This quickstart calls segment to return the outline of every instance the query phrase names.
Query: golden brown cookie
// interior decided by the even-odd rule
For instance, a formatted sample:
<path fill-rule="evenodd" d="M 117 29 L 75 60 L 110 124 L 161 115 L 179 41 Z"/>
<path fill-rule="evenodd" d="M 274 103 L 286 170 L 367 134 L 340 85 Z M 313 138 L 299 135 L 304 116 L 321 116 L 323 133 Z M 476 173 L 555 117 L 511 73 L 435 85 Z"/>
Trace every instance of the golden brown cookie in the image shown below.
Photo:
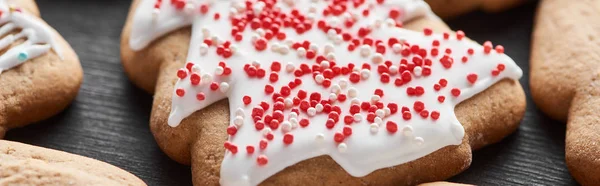
<path fill-rule="evenodd" d="M 0 43 L 0 136 L 1 139 L 7 130 L 22 126 L 48 118 L 64 109 L 75 97 L 82 82 L 82 70 L 77 56 L 69 45 L 58 33 L 39 18 L 39 12 L 33 0 L 1 0 L 0 5 L 2 27 L 0 31 L 1 38 Z"/>
<path fill-rule="evenodd" d="M 101 185 L 146 185 L 143 181 L 131 174 L 119 168 L 97 160 L 55 150 L 23 144 L 22 143 L 0 140 L 0 185 Z"/>
<path fill-rule="evenodd" d="M 567 166 L 575 179 L 582 185 L 595 185 L 600 183 L 600 146 L 596 145 L 600 142 L 600 126 L 597 121 L 598 103 L 598 82 L 600 62 L 600 58 L 597 53 L 600 22 L 596 21 L 596 17 L 600 16 L 600 2 L 593 1 L 544 0 L 540 3 L 538 11 L 532 40 L 531 73 L 530 81 L 532 97 L 539 108 L 551 118 L 567 122 L 566 142 L 565 146 Z"/>
<path fill-rule="evenodd" d="M 408 65 L 416 65 L 421 58 L 413 55 L 426 56 L 431 55 L 436 67 L 430 70 L 442 73 L 447 71 L 442 70 L 442 65 L 450 69 L 452 65 L 487 64 L 491 66 L 473 67 L 473 69 L 481 68 L 482 72 L 478 74 L 456 72 L 451 75 L 447 74 L 450 80 L 463 83 L 449 84 L 447 86 L 464 86 L 464 89 L 454 88 L 441 88 L 446 85 L 445 80 L 428 85 L 424 92 L 434 92 L 438 91 L 447 93 L 446 97 L 436 95 L 432 101 L 436 103 L 452 102 L 461 99 L 460 95 L 471 95 L 455 107 L 449 108 L 448 112 L 439 113 L 433 105 L 427 106 L 431 112 L 424 110 L 417 101 L 411 101 L 410 108 L 400 114 L 393 115 L 397 112 L 389 103 L 387 108 L 379 108 L 377 99 L 382 100 L 400 98 L 405 98 L 406 94 L 413 95 L 405 100 L 417 98 L 425 99 L 432 95 L 427 96 L 414 90 L 421 86 L 417 86 L 411 91 L 402 81 L 408 84 L 411 80 L 405 79 L 397 80 L 400 75 L 393 71 L 400 71 L 391 65 L 386 68 L 377 62 L 382 51 L 373 51 L 373 57 L 364 59 L 370 51 L 368 46 L 362 45 L 360 50 L 352 53 L 353 49 L 348 48 L 351 44 L 345 43 L 332 46 L 336 52 L 328 60 L 342 63 L 343 58 L 349 56 L 357 61 L 364 60 L 373 62 L 373 71 L 379 68 L 383 71 L 392 71 L 395 81 L 391 83 L 385 83 L 385 72 L 367 77 L 349 78 L 350 81 L 358 80 L 348 86 L 361 86 L 359 81 L 373 81 L 373 86 L 381 82 L 387 87 L 383 89 L 388 97 L 377 94 L 371 97 L 374 112 L 360 111 L 366 113 L 363 119 L 360 113 L 348 118 L 348 108 L 342 108 L 342 115 L 330 114 L 331 123 L 323 122 L 317 122 L 318 114 L 325 112 L 325 108 L 317 114 L 311 114 L 311 109 L 318 110 L 316 106 L 305 109 L 300 106 L 299 110 L 295 114 L 291 114 L 290 108 L 295 108 L 293 101 L 289 102 L 284 98 L 269 106 L 275 109 L 273 117 L 279 107 L 289 107 L 282 110 L 290 113 L 290 121 L 279 122 L 272 119 L 268 123 L 266 117 L 249 117 L 261 115 L 257 112 L 271 113 L 271 109 L 248 106 L 254 104 L 258 104 L 262 101 L 269 102 L 258 94 L 276 95 L 269 91 L 269 86 L 256 82 L 261 80 L 260 75 L 247 71 L 243 71 L 242 67 L 261 69 L 267 69 L 269 74 L 262 79 L 270 81 L 276 86 L 276 92 L 285 94 L 285 88 L 280 91 L 278 82 L 289 76 L 288 69 L 299 77 L 310 79 L 301 79 L 302 83 L 294 83 L 303 85 L 316 83 L 321 71 L 315 69 L 313 79 L 301 75 L 299 71 L 302 67 L 295 68 L 293 59 L 291 65 L 270 63 L 272 60 L 257 60 L 253 65 L 252 61 L 259 58 L 271 56 L 273 51 L 282 55 L 278 60 L 287 61 L 299 56 L 297 61 L 311 60 L 310 53 L 292 45 L 287 54 L 284 46 L 266 49 L 262 47 L 260 35 L 253 42 L 253 48 L 244 50 L 237 48 L 233 51 L 251 53 L 242 57 L 238 56 L 247 53 L 236 53 L 230 56 L 224 48 L 222 52 L 217 52 L 213 45 L 220 45 L 226 43 L 218 38 L 205 37 L 203 42 L 199 33 L 205 34 L 210 32 L 222 37 L 228 37 L 229 33 L 236 33 L 212 23 L 233 21 L 228 17 L 228 11 L 233 11 L 235 14 L 245 10 L 262 11 L 276 6 L 266 5 L 246 5 L 246 8 L 227 9 L 223 12 L 219 11 L 230 5 L 229 3 L 199 4 L 188 4 L 178 1 L 155 4 L 156 1 L 134 0 L 131 10 L 122 35 L 121 51 L 124 68 L 132 81 L 137 85 L 149 92 L 154 93 L 154 101 L 150 124 L 151 129 L 159 146 L 169 157 L 183 164 L 191 164 L 194 185 L 252 185 L 256 184 L 267 185 L 305 185 L 309 184 L 328 185 L 411 185 L 433 181 L 444 180 L 465 170 L 471 164 L 471 151 L 499 141 L 518 128 L 519 121 L 523 117 L 525 106 L 524 94 L 519 82 L 512 79 L 520 77 L 520 71 L 508 57 L 502 54 L 504 49 L 500 46 L 493 48 L 489 42 L 483 47 L 468 40 L 462 32 L 452 33 L 447 26 L 431 13 L 427 5 L 421 1 L 414 1 L 405 4 L 403 0 L 391 1 L 369 1 L 375 8 L 365 14 L 363 9 L 357 8 L 362 18 L 366 17 L 370 14 L 376 15 L 384 14 L 398 20 L 386 21 L 379 26 L 390 30 L 380 29 L 374 25 L 372 32 L 373 37 L 384 35 L 389 31 L 399 36 L 407 35 L 407 41 L 402 44 L 393 40 L 385 40 L 390 43 L 387 49 L 390 55 L 401 55 L 403 49 L 414 62 L 403 63 L 400 59 L 394 59 L 400 68 L 408 68 Z M 453 116 L 453 110 L 456 116 L 455 130 L 450 133 L 459 137 L 447 141 L 457 140 L 455 144 L 436 148 L 430 153 L 426 153 L 413 159 L 402 156 L 398 157 L 406 162 L 391 164 L 385 167 L 377 168 L 371 172 L 364 170 L 372 168 L 370 164 L 360 166 L 353 167 L 352 163 L 340 163 L 345 155 L 355 153 L 361 142 L 352 141 L 363 135 L 374 137 L 380 135 L 405 139 L 402 143 L 408 143 L 405 149 L 410 149 L 419 144 L 427 146 L 434 145 L 427 140 L 434 141 L 436 132 L 432 131 L 418 134 L 428 137 L 421 137 L 413 135 L 413 129 L 405 124 L 409 122 L 424 123 L 435 122 L 435 125 L 444 126 L 450 122 L 452 118 L 441 119 L 440 116 Z M 287 165 L 286 157 L 294 159 L 297 154 L 302 157 L 303 153 L 286 153 L 286 148 L 293 148 L 295 144 L 301 146 L 306 138 L 299 133 L 293 133 L 288 130 L 314 130 L 310 127 L 328 126 L 332 123 L 332 128 L 342 129 L 352 128 L 348 131 L 336 132 L 337 129 L 324 129 L 324 133 L 314 133 L 316 140 L 322 140 L 330 145 L 323 148 L 328 152 Z M 203 14 L 204 19 L 198 20 L 187 20 L 189 23 L 184 23 L 172 30 L 160 30 L 164 27 L 143 27 L 157 23 L 176 23 L 163 18 L 171 18 L 181 21 L 186 22 L 186 12 L 190 14 Z M 328 96 L 329 101 L 323 101 L 324 105 L 332 104 L 334 108 L 336 104 L 352 103 L 353 92 L 350 88 L 344 89 L 344 93 L 337 91 L 335 97 Z M 407 75 L 415 78 L 415 83 L 421 83 L 420 77 L 438 77 L 427 73 L 423 76 L 423 69 L 429 69 L 428 63 L 424 60 L 417 70 L 402 69 L 401 73 L 406 71 Z M 260 144 L 250 140 L 251 145 L 240 143 L 238 139 L 242 139 L 256 132 L 267 132 Z M 193 111 L 189 116 L 177 117 L 177 112 L 171 112 L 180 108 L 184 110 L 188 107 L 179 107 L 187 104 L 191 106 L 200 105 L 207 106 Z M 429 50 L 410 50 L 420 45 L 415 44 L 414 47 L 409 47 L 409 42 L 423 42 L 427 39 L 427 43 L 419 46 L 442 45 L 440 51 Z M 251 175 L 236 177 L 230 171 L 244 170 L 248 166 L 252 167 Z M 281 149 L 284 153 L 279 155 L 285 159 L 275 156 L 266 157 L 270 149 Z M 304 7 L 308 1 L 301 1 L 280 6 Z M 303 35 L 297 33 L 305 31 L 296 27 L 295 32 L 285 32 L 290 38 Z M 342 84 L 338 79 L 326 77 L 323 81 L 330 80 L 333 87 Z M 371 85 L 366 85 L 365 87 L 354 91 L 359 91 L 366 95 Z M 220 100 L 220 92 L 230 96 L 230 100 Z M 240 43 L 233 42 L 226 44 L 243 46 L 245 40 L 241 39 Z M 226 81 L 219 78 L 243 78 L 237 81 Z M 408 13 L 400 17 L 396 17 L 396 8 L 401 12 Z M 321 4 L 315 4 L 317 13 L 323 11 Z M 385 124 L 377 119 L 396 117 L 393 121 L 386 119 Z M 270 166 L 281 167 L 282 170 L 269 171 Z M 465 56 L 449 59 L 455 52 Z M 356 17 L 356 24 L 368 24 Z M 330 32 L 335 43 L 335 29 L 324 33 Z M 479 85 L 481 90 L 477 93 L 471 90 Z M 342 100 L 340 96 L 348 91 L 348 97 Z M 420 131 L 420 125 L 414 124 L 414 131 Z M 228 94 L 234 92 L 252 95 L 247 97 L 239 94 Z M 255 119 L 253 123 L 246 123 L 246 118 Z M 234 163 L 236 158 L 249 162 Z M 292 122 L 293 115 L 299 119 L 298 123 Z M 401 25 L 415 32 L 397 28 Z M 346 67 L 352 71 L 349 76 L 354 76 L 354 68 Z M 137 25 L 136 21 L 142 21 L 142 29 Z M 379 159 L 374 157 L 382 154 L 370 154 L 372 159 Z M 305 118 L 311 118 L 309 123 L 303 123 Z M 322 41 L 310 38 L 312 42 L 318 43 Z M 363 65 L 361 72 L 369 73 Z M 191 38 L 199 38 L 199 42 L 194 40 L 190 43 Z M 197 56 L 205 56 L 205 59 L 198 60 Z M 205 93 L 195 88 L 205 88 Z M 190 24 L 194 22 L 193 29 L 186 25 Z M 372 120 L 372 124 L 360 123 Z M 252 38 L 252 36 L 242 35 L 243 38 Z M 371 164 L 381 164 L 382 162 L 375 161 Z M 429 37 L 438 38 L 431 42 Z M 222 65 L 216 66 L 219 61 L 223 61 Z M 356 7 L 363 7 L 367 4 L 360 4 Z M 419 149 L 413 153 L 423 153 Z M 369 159 L 369 155 L 359 159 Z M 146 15 L 140 18 L 135 14 Z M 253 25 L 249 25 L 246 29 L 250 30 Z M 257 61 L 270 61 L 263 64 Z M 149 36 L 157 38 L 151 39 L 143 36 Z M 306 85 L 307 89 L 316 88 Z M 208 41 L 212 47 L 206 47 Z M 331 48 L 319 45 L 315 47 Z M 445 53 L 447 57 L 442 57 L 441 53 Z M 344 74 L 342 67 L 339 74 Z M 193 87 L 186 87 L 190 82 Z M 275 44 L 274 40 L 267 45 Z M 417 54 L 422 51 L 428 54 Z M 329 61 L 326 66 L 332 67 Z M 337 124 L 334 118 L 340 119 Z M 297 14 L 293 11 L 285 13 Z M 315 30 L 319 25 L 315 22 Z M 343 49 L 335 48 L 343 45 Z M 212 63 L 213 67 L 205 67 Z M 383 5 L 375 4 L 379 2 L 384 3 Z M 396 147 L 388 150 L 401 149 Z M 473 46 L 473 50 L 466 49 Z M 208 73 L 201 73 L 204 69 Z M 201 81 L 208 81 L 202 85 Z M 210 100 L 215 102 L 201 102 Z M 446 134 L 447 130 L 439 135 Z M 507 63 L 497 64 L 502 61 Z M 274 97 L 279 100 L 279 95 Z M 264 140 L 266 145 L 261 145 Z M 400 18 L 405 22 L 399 22 Z M 215 57 L 215 53 L 221 57 Z M 322 60 L 316 63 L 324 63 Z M 393 88 L 394 85 L 401 88 Z M 315 99 L 316 95 L 309 99 Z M 180 123 L 177 119 L 183 119 Z M 383 117 L 374 116 L 379 114 Z M 369 42 L 363 40 L 358 42 Z M 228 161 L 226 166 L 224 160 Z M 148 35 L 138 35 L 148 33 Z M 232 70 L 229 75 L 228 70 Z M 191 95 L 191 100 L 187 99 Z M 283 102 L 288 102 L 288 106 Z M 344 52 L 347 48 L 348 53 Z M 386 151 L 381 149 L 375 150 Z M 455 76 L 459 78 L 451 78 Z M 242 89 L 238 89 L 241 85 Z M 296 95 L 295 91 L 292 95 Z"/>
<path fill-rule="evenodd" d="M 439 16 L 443 18 L 451 18 L 466 13 L 476 10 L 481 10 L 485 12 L 492 13 L 500 12 L 517 6 L 527 1 L 525 0 L 425 0 L 431 7 L 434 12 Z"/>

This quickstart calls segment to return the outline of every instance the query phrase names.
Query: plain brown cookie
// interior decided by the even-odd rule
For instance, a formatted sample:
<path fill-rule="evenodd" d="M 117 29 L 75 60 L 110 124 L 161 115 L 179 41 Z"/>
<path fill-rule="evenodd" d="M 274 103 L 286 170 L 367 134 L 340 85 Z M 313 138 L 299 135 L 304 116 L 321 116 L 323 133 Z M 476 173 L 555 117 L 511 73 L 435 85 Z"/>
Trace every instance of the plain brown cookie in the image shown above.
<path fill-rule="evenodd" d="M 177 127 L 167 126 L 167 120 L 171 107 L 172 94 L 176 80 L 175 72 L 184 65 L 190 38 L 190 27 L 182 28 L 156 40 L 143 50 L 136 52 L 130 49 L 129 42 L 132 14 L 140 1 L 134 0 L 122 35 L 121 48 L 122 62 L 127 73 L 134 83 L 154 95 L 154 100 L 150 124 L 151 131 L 160 147 L 169 157 L 183 164 L 191 164 L 194 185 L 219 185 L 220 164 L 224 155 L 223 143 L 227 140 L 226 129 L 229 123 L 228 100 L 222 100 L 189 116 Z M 516 130 L 525 110 L 525 97 L 522 88 L 518 82 L 511 80 L 503 80 L 477 95 L 457 106 L 455 110 L 459 120 L 464 125 L 466 134 L 461 145 L 446 147 L 414 161 L 393 167 L 378 170 L 364 177 L 352 177 L 327 155 L 306 160 L 289 167 L 264 181 L 262 185 L 409 185 L 446 179 L 466 169 L 471 163 L 471 151 L 499 141 L 507 135 Z M 415 30 L 422 30 L 425 26 L 437 31 L 449 31 L 448 27 L 438 19 L 423 19 L 406 22 L 405 27 Z"/>
<path fill-rule="evenodd" d="M 532 41 L 531 70 L 531 91 L 534 101 L 540 109 L 553 119 L 567 121 L 566 144 L 566 163 L 571 173 L 576 180 L 583 185 L 596 185 L 600 183 L 600 113 L 600 88 L 599 84 L 600 60 L 598 53 L 600 42 L 600 22 L 596 20 L 600 15 L 600 1 L 588 0 L 575 1 L 563 0 L 545 0 L 540 3 L 537 15 Z"/>
<path fill-rule="evenodd" d="M 135 185 L 137 186 L 146 185 L 143 181 L 131 174 L 119 168 L 97 160 L 46 148 L 38 147 L 10 141 L 0 140 L 0 185 L 104 185 Z"/>
<path fill-rule="evenodd" d="M 454 17 L 476 10 L 481 10 L 488 13 L 495 13 L 503 11 L 517 6 L 528 1 L 524 0 L 425 0 L 430 6 L 435 13 L 439 16 L 443 18 L 450 18 Z"/>
<path fill-rule="evenodd" d="M 63 59 L 62 61 L 53 49 L 45 54 L 27 61 L 21 65 L 5 71 L 0 74 L 0 138 L 2 138 L 8 129 L 19 127 L 51 117 L 64 109 L 76 96 L 82 82 L 83 74 L 82 69 L 77 56 L 73 50 L 65 40 L 54 30 L 55 39 L 62 51 Z M 34 15 L 39 16 L 39 12 L 33 0 L 8 0 L 7 2 L 21 8 L 25 11 Z M 21 39 L 13 44 L 13 46 L 25 40 Z"/>

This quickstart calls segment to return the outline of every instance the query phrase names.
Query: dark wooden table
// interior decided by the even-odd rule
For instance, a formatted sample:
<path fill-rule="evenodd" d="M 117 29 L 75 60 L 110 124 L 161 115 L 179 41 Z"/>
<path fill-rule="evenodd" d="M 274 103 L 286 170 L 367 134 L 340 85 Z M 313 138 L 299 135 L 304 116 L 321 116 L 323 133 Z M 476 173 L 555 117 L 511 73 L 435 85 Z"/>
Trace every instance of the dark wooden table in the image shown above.
<path fill-rule="evenodd" d="M 119 51 L 120 35 L 130 4 L 129 0 L 89 0 L 85 1 L 69 0 L 37 0 L 45 20 L 62 34 L 79 55 L 85 72 L 85 79 L 79 95 L 70 107 L 60 114 L 48 120 L 8 132 L 6 139 L 65 151 L 93 158 L 110 163 L 133 173 L 151 185 L 191 185 L 191 172 L 188 166 L 181 165 L 169 159 L 157 146 L 149 130 L 148 124 L 152 101 L 152 96 L 133 85 L 124 74 L 121 64 Z M 491 145 L 475 152 L 471 167 L 466 171 L 454 177 L 450 181 L 484 185 L 577 185 L 569 173 L 564 162 L 564 147 L 565 127 L 563 123 L 554 121 L 543 115 L 528 97 L 527 102 L 527 111 L 518 131 L 497 144 Z M 454 29 L 463 29 L 469 37 L 480 42 L 490 39 L 495 44 L 501 44 L 506 47 L 506 51 L 522 68 L 525 73 L 520 81 L 529 96 L 529 60 L 530 38 L 536 4 L 531 4 L 506 12 L 492 15 L 475 12 L 447 22 Z"/>

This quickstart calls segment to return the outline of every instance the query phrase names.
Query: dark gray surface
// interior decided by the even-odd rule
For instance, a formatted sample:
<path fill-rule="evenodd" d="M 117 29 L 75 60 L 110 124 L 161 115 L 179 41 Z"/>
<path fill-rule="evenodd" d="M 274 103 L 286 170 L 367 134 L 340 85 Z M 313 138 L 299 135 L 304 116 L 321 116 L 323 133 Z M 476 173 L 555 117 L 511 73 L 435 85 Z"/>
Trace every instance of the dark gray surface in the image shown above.
<path fill-rule="evenodd" d="M 191 175 L 189 167 L 181 165 L 169 159 L 157 146 L 147 126 L 153 97 L 131 84 L 124 73 L 120 61 L 119 51 L 120 35 L 130 4 L 129 0 L 99 0 L 95 1 L 57 0 L 38 0 L 43 18 L 62 34 L 79 55 L 85 72 L 84 83 L 77 98 L 71 106 L 62 113 L 46 121 L 8 132 L 6 139 L 65 151 L 90 157 L 107 162 L 131 172 L 142 179 L 150 185 L 191 185 Z M 484 148 L 475 152 L 471 167 L 466 171 L 454 177 L 450 181 L 484 185 L 576 185 L 564 164 L 564 146 L 565 128 L 564 124 L 551 120 L 542 114 L 528 97 L 528 108 L 519 130 L 499 143 Z M 447 22 L 454 29 L 463 29 L 469 37 L 480 42 L 491 40 L 495 44 L 504 44 L 507 53 L 523 68 L 525 75 L 520 81 L 529 96 L 528 68 L 530 40 L 535 4 L 531 4 L 507 12 L 491 15 L 476 12 Z"/>

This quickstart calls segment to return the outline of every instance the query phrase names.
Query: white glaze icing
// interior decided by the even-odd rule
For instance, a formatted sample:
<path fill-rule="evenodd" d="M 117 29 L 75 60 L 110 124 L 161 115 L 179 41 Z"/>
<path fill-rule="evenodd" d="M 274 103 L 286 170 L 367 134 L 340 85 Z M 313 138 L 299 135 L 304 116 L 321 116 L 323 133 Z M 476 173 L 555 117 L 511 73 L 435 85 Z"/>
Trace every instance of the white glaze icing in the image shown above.
<path fill-rule="evenodd" d="M 187 116 L 221 99 L 229 98 L 231 118 L 231 125 L 239 126 L 236 134 L 228 139 L 240 149 L 236 154 L 227 151 L 221 166 L 220 181 L 222 185 L 256 185 L 285 168 L 307 159 L 327 154 L 350 174 L 357 177 L 364 176 L 378 169 L 394 166 L 417 159 L 446 146 L 460 144 L 464 135 L 464 130 L 454 114 L 454 108 L 458 103 L 475 95 L 504 78 L 520 79 L 522 70 L 508 56 L 494 52 L 483 54 L 481 46 L 468 40 L 457 40 L 454 33 L 449 40 L 443 40 L 441 35 L 424 36 L 422 32 L 415 32 L 382 24 L 380 28 L 375 28 L 369 36 L 386 41 L 390 36 L 404 39 L 411 44 L 416 44 L 429 50 L 433 40 L 440 40 L 440 55 L 432 58 L 431 76 L 412 76 L 413 80 L 397 88 L 393 83 L 385 84 L 380 81 L 376 70 L 377 66 L 371 62 L 374 51 L 365 49 L 364 53 L 370 53 L 366 59 L 359 48 L 349 53 L 346 42 L 335 46 L 326 34 L 315 28 L 299 36 L 292 29 L 281 29 L 287 34 L 287 38 L 296 41 L 308 40 L 320 47 L 320 54 L 327 44 L 333 44 L 327 50 L 332 49 L 338 66 L 346 66 L 350 61 L 360 66 L 364 61 L 372 65 L 372 71 L 362 72 L 364 77 L 370 77 L 356 84 L 343 82 L 341 77 L 332 78 L 332 85 L 340 84 L 338 90 L 349 95 L 356 93 L 356 99 L 366 101 L 379 99 L 386 103 L 394 102 L 411 108 L 412 119 L 405 121 L 399 113 L 375 120 L 381 124 L 372 124 L 366 120 L 365 112 L 354 116 L 355 122 L 350 126 L 354 132 L 341 143 L 336 143 L 333 139 L 334 134 L 342 130 L 345 125 L 341 121 L 331 129 L 326 128 L 327 115 L 318 113 L 319 108 L 312 108 L 316 114 L 311 117 L 301 111 L 298 117 L 311 119 L 309 127 L 296 127 L 288 109 L 283 112 L 287 122 L 272 132 L 276 138 L 269 142 L 266 150 L 259 150 L 258 145 L 263 136 L 263 131 L 256 131 L 251 115 L 252 108 L 267 99 L 272 106 L 271 95 L 264 94 L 264 84 L 273 84 L 276 91 L 296 77 L 286 71 L 287 66 L 298 68 L 298 64 L 312 61 L 296 55 L 297 51 L 290 49 L 288 55 L 271 51 L 273 43 L 281 42 L 274 39 L 269 42 L 269 49 L 260 52 L 255 50 L 250 39 L 255 32 L 248 27 L 243 34 L 244 40 L 232 43 L 238 47 L 233 56 L 227 59 L 217 55 L 214 47 L 201 49 L 206 33 L 224 40 L 234 41 L 229 33 L 231 26 L 227 17 L 232 1 L 213 1 L 207 15 L 179 13 L 165 1 L 154 23 L 152 17 L 153 0 L 145 0 L 140 3 L 135 13 L 130 44 L 132 49 L 139 50 L 148 45 L 152 40 L 178 28 L 192 24 L 192 37 L 187 61 L 195 62 L 194 71 L 203 75 L 201 85 L 191 85 L 189 76 L 178 81 L 175 87 L 185 90 L 186 94 L 181 97 L 174 94 L 171 113 L 168 123 L 174 128 Z M 408 20 L 421 16 L 432 16 L 429 7 L 421 0 L 387 0 L 384 5 L 374 6 L 369 17 L 359 19 L 354 25 L 372 25 L 376 20 L 386 18 L 391 6 L 405 10 L 401 20 Z M 253 61 L 268 69 L 272 61 L 282 62 L 282 70 L 279 74 L 279 82 L 269 83 L 268 71 L 266 78 L 248 78 L 242 66 Z M 325 98 L 331 91 L 318 85 L 310 75 L 301 76 L 303 82 L 300 88 L 291 89 L 294 96 L 301 89 L 311 92 L 320 92 Z M 429 118 L 424 119 L 412 110 L 413 102 L 421 100 L 429 111 L 439 111 L 442 115 L 436 120 Z M 312 5 L 320 11 L 327 3 L 323 1 L 300 0 L 293 6 L 305 14 Z M 445 69 L 439 62 L 445 48 L 451 48 L 455 61 L 451 69 Z M 231 76 L 213 75 L 220 61 L 226 61 L 233 71 Z M 426 92 L 421 96 L 407 96 L 406 87 L 424 86 Z M 341 117 L 347 114 L 353 98 L 349 97 L 345 102 L 336 102 L 342 109 Z M 385 121 L 395 121 L 398 125 L 398 132 L 392 134 L 385 130 Z M 389 51 L 380 57 L 398 63 L 402 56 Z M 439 91 L 434 91 L 433 86 L 442 78 L 448 79 L 448 85 Z M 222 92 L 209 90 L 209 73 L 213 82 L 221 83 Z M 294 136 L 294 142 L 288 146 L 282 141 L 284 130 Z M 507 68 L 497 76 L 492 76 L 491 72 L 501 62 Z M 461 57 L 466 55 L 468 48 L 475 48 L 476 53 L 469 56 L 469 61 L 465 63 L 460 62 Z M 475 84 L 468 83 L 466 76 L 470 73 L 478 73 L 478 78 Z M 269 159 L 266 165 L 257 165 L 256 160 L 259 155 L 265 155 Z M 376 88 L 384 89 L 385 95 L 380 98 L 372 95 Z M 249 155 L 244 151 L 246 145 L 253 145 L 257 151 Z M 450 94 L 451 88 L 460 88 L 461 95 L 455 98 Z M 246 107 L 242 100 L 244 96 L 250 96 L 253 102 Z M 200 92 L 205 93 L 205 100 L 199 102 L 195 95 Z M 215 21 L 212 16 L 216 11 L 222 15 L 220 21 Z M 447 98 L 442 104 L 436 100 L 440 94 Z M 283 12 L 290 12 L 290 6 L 281 5 Z M 354 26 L 351 33 L 355 33 L 359 26 Z M 322 19 L 322 15 L 316 14 L 316 20 Z M 335 18 L 330 16 L 325 18 L 330 21 Z M 202 1 L 191 1 L 197 5 Z"/>
<path fill-rule="evenodd" d="M 30 59 L 37 57 L 46 53 L 52 48 L 59 56 L 62 60 L 62 54 L 56 42 L 54 41 L 52 29 L 38 18 L 24 11 L 10 11 L 11 7 L 7 4 L 6 0 L 0 0 L 0 10 L 2 13 L 0 17 L 0 36 L 4 36 L 0 41 L 0 50 L 4 50 L 8 47 L 15 41 L 23 38 L 27 39 L 24 42 L 16 46 L 12 47 L 0 56 L 0 73 L 5 70 L 15 67 Z M 8 34 L 17 29 L 21 29 L 21 32 L 14 34 Z M 20 60 L 19 55 L 22 55 Z"/>

